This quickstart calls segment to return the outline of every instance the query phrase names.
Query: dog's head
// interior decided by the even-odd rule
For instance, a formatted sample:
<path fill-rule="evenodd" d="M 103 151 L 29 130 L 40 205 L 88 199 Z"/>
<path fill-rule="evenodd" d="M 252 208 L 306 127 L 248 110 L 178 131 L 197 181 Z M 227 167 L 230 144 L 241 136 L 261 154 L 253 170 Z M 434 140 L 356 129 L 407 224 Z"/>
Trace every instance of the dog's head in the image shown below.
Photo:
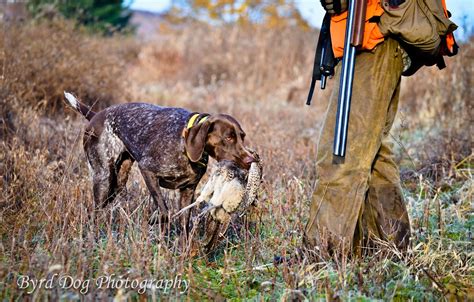
<path fill-rule="evenodd" d="M 245 133 L 240 125 L 232 116 L 223 114 L 209 116 L 207 120 L 188 129 L 185 135 L 185 147 L 188 155 L 191 161 L 196 162 L 200 160 L 205 150 L 205 152 L 218 161 L 227 160 L 233 161 L 243 168 L 248 170 L 252 162 L 256 161 L 255 158 L 244 145 Z"/>

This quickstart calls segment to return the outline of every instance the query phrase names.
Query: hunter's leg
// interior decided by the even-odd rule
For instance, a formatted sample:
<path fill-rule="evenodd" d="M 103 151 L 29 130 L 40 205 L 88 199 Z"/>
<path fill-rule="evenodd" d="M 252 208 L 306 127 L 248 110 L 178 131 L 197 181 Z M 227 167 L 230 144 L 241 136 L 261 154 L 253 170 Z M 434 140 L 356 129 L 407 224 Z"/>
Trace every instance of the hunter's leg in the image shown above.
<path fill-rule="evenodd" d="M 373 165 L 368 194 L 366 199 L 362 222 L 364 237 L 364 242 L 370 239 L 372 235 L 380 239 L 392 241 L 399 249 L 406 249 L 409 243 L 410 231 L 410 226 L 409 219 L 402 192 L 399 171 L 394 159 L 392 148 L 393 144 L 389 138 L 389 133 L 395 117 L 398 105 L 399 93 L 399 89 L 397 89 L 392 100 L 383 134 L 384 138 Z"/>
<path fill-rule="evenodd" d="M 334 250 L 346 251 L 352 247 L 353 237 L 369 186 L 372 166 L 381 145 L 384 127 L 391 99 L 399 84 L 402 67 L 402 63 L 398 48 L 398 43 L 390 38 L 378 46 L 373 52 L 364 52 L 356 56 L 356 60 L 350 116 L 346 157 L 342 160 L 333 156 L 332 151 L 338 91 L 339 87 L 337 77 L 333 93 L 330 99 L 329 106 L 322 129 L 317 154 L 317 168 L 318 178 L 310 210 L 309 220 L 306 226 L 303 241 L 307 249 L 313 250 L 318 246 L 323 256 L 327 256 L 327 252 Z M 340 75 L 340 64 L 335 70 Z"/>
<path fill-rule="evenodd" d="M 397 167 L 393 160 L 392 153 L 389 143 L 384 143 L 381 148 L 375 162 L 366 203 L 367 209 L 364 213 L 363 221 L 363 225 L 366 225 L 366 220 L 375 222 L 377 227 L 377 232 L 373 233 L 380 239 L 391 241 L 400 249 L 405 249 L 408 247 L 410 234 L 410 226 L 409 219 L 403 196 L 399 174 Z M 373 230 L 369 222 L 365 229 Z M 366 237 L 370 238 L 370 234 Z"/>
<path fill-rule="evenodd" d="M 399 86 L 393 97 L 389 108 L 388 117 L 384 127 L 382 144 L 376 157 L 372 169 L 372 176 L 370 182 L 370 186 L 365 205 L 366 205 L 362 219 L 362 225 L 364 229 L 364 241 L 368 242 L 372 236 L 384 240 L 392 241 L 399 249 L 407 249 L 410 236 L 410 223 L 403 196 L 398 168 L 394 160 L 393 150 L 393 144 L 388 137 L 397 111 L 400 88 Z"/>

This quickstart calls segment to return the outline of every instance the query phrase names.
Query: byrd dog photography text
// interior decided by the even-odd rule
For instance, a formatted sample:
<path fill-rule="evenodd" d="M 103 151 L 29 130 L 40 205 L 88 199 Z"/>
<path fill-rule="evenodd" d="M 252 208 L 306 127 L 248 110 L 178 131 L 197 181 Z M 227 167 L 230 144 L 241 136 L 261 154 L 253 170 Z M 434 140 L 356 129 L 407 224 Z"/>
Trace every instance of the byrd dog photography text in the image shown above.
<path fill-rule="evenodd" d="M 76 290 L 82 294 L 87 294 L 92 288 L 101 289 L 119 289 L 136 291 L 140 294 L 144 294 L 148 290 L 159 291 L 165 294 L 175 290 L 181 294 L 187 292 L 189 285 L 188 281 L 180 275 L 176 275 L 173 279 L 131 279 L 128 277 L 118 276 L 114 274 L 99 276 L 97 278 L 87 279 L 76 278 L 69 275 L 63 275 L 55 273 L 45 278 L 36 278 L 28 276 L 19 276 L 17 279 L 17 286 L 21 289 L 25 290 L 27 294 L 31 294 L 40 289 L 44 289 L 49 290 L 57 288 L 69 290 Z"/>

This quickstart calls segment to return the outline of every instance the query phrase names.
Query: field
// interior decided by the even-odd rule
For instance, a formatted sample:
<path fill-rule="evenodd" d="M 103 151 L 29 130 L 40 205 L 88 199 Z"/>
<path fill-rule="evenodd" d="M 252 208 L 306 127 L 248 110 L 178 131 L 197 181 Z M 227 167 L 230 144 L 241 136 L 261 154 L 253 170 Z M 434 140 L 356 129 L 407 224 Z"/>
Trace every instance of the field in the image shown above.
<path fill-rule="evenodd" d="M 325 91 L 317 90 L 311 108 L 304 105 L 311 72 L 316 32 L 289 27 L 275 29 L 262 26 L 211 27 L 201 24 L 182 26 L 160 26 L 153 35 L 141 40 L 133 36 L 100 37 L 92 35 L 63 20 L 26 22 L 12 25 L 2 32 L 0 59 L 2 63 L 0 155 L 1 192 L 0 209 L 0 300 L 94 300 L 98 299 L 135 300 L 291 300 L 439 300 L 474 300 L 473 208 L 474 174 L 472 147 L 472 120 L 474 39 L 464 43 L 458 56 L 447 59 L 448 69 L 426 68 L 413 77 L 403 79 L 400 111 L 391 135 L 395 142 L 412 229 L 412 245 L 405 255 L 387 245 L 373 256 L 316 263 L 306 261 L 273 265 L 274 255 L 289 256 L 301 243 L 302 231 L 308 218 L 309 206 L 316 177 L 314 167 L 317 139 L 333 79 Z M 178 236 L 166 236 L 147 224 L 149 196 L 138 170 L 134 167 L 126 189 L 114 204 L 99 213 L 96 224 L 87 215 L 92 205 L 91 181 L 81 142 L 86 120 L 64 106 L 62 94 L 64 90 L 73 92 L 97 110 L 116 103 L 140 101 L 210 113 L 224 112 L 237 117 L 247 133 L 248 144 L 258 150 L 264 165 L 264 175 L 257 205 L 250 215 L 244 228 L 225 241 L 213 255 L 186 256 L 181 250 Z M 138 290 L 111 285 L 105 290 L 85 281 L 114 275 L 123 279 L 138 280 L 180 278 L 187 281 L 187 288 L 147 288 L 142 295 Z M 20 289 L 18 278 L 56 279 L 61 275 L 76 280 L 76 288 Z M 165 192 L 170 206 L 176 197 L 175 192 Z"/>

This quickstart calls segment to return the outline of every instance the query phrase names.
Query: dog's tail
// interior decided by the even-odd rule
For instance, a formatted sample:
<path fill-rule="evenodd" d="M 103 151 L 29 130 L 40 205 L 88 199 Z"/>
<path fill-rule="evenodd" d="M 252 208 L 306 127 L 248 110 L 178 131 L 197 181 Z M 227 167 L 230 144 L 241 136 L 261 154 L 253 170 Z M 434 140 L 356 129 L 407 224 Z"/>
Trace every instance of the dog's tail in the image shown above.
<path fill-rule="evenodd" d="M 96 112 L 92 111 L 92 109 L 86 105 L 80 102 L 75 96 L 68 92 L 64 91 L 64 95 L 67 101 L 67 103 L 77 111 L 83 115 L 89 121 L 95 116 Z"/>

